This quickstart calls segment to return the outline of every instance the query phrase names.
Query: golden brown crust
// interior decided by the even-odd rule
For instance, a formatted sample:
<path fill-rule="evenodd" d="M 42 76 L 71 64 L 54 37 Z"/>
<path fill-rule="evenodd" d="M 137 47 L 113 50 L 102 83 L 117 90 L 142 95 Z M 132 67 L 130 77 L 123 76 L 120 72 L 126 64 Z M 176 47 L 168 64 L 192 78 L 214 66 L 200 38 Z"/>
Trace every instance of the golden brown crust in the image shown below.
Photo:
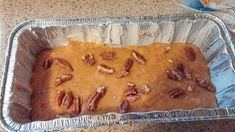
<path fill-rule="evenodd" d="M 98 114 L 112 112 L 119 112 L 121 103 L 125 100 L 130 101 L 126 112 L 137 111 L 167 110 L 178 109 L 211 108 L 216 107 L 216 103 L 215 92 L 206 89 L 204 85 L 200 86 L 195 80 L 199 78 L 206 81 L 210 80 L 209 70 L 207 64 L 199 50 L 196 46 L 187 44 L 173 44 L 169 49 L 167 44 L 154 44 L 146 46 L 118 48 L 101 45 L 97 45 L 92 43 L 84 43 L 75 41 L 71 41 L 69 45 L 70 46 L 60 47 L 42 52 L 37 59 L 37 63 L 34 68 L 34 72 L 32 78 L 31 86 L 33 90 L 32 103 L 32 120 L 47 120 L 52 119 L 61 114 L 69 114 L 74 116 L 88 114 Z M 79 97 L 78 105 L 81 101 L 82 108 L 81 106 L 69 103 L 70 107 L 62 107 L 58 105 L 58 99 L 57 101 L 58 91 L 64 91 L 66 93 L 71 91 L 74 98 Z M 95 94 L 96 90 L 99 86 L 104 86 L 106 91 L 102 98 L 99 99 L 97 107 L 94 111 L 89 111 L 89 98 Z M 66 65 L 68 67 L 54 64 L 47 65 L 46 69 L 43 67 L 44 63 L 47 58 L 61 58 L 67 62 Z M 117 77 L 118 72 L 125 70 L 125 64 L 128 58 L 134 58 L 130 68 L 128 68 L 128 75 L 122 76 L 121 78 Z M 71 79 L 59 85 L 55 85 L 56 78 L 68 74 L 72 75 Z M 105 74 L 97 69 L 98 66 L 103 64 L 113 68 L 112 74 Z M 125 93 L 128 89 L 128 82 L 130 86 L 130 81 L 134 84 L 133 86 L 137 91 L 136 95 L 126 96 Z M 92 60 L 92 65 L 87 65 L 84 61 L 83 56 L 89 53 L 93 55 L 95 60 Z M 105 51 L 109 51 L 115 54 L 115 57 L 107 61 L 100 54 Z M 182 79 L 170 79 L 166 70 L 173 71 Z M 185 48 L 186 46 L 193 50 L 195 57 L 189 58 L 192 53 L 185 53 Z M 137 58 L 136 55 L 133 57 L 133 51 L 142 57 Z M 181 63 L 185 69 L 178 68 Z M 148 86 L 148 89 L 142 87 L 145 85 Z M 75 113 L 74 107 L 77 108 Z"/>

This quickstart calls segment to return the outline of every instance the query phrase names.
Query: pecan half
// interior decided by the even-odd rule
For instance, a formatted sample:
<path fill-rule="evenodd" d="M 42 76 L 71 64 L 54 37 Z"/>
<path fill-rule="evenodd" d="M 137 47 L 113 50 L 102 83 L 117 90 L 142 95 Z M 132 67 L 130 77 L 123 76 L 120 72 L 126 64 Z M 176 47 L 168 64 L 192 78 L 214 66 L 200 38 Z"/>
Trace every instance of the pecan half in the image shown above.
<path fill-rule="evenodd" d="M 120 113 L 126 113 L 129 106 L 129 101 L 127 100 L 125 100 L 123 101 L 122 102 L 120 105 L 119 110 Z"/>
<path fill-rule="evenodd" d="M 129 75 L 131 73 L 125 70 L 122 70 L 116 74 L 117 79 L 118 78 L 122 78 Z"/>
<path fill-rule="evenodd" d="M 211 92 L 215 92 L 215 88 L 213 84 L 210 82 L 200 78 L 198 78 L 197 77 L 196 82 L 198 85 L 199 86 Z"/>
<path fill-rule="evenodd" d="M 131 68 L 134 62 L 131 58 L 128 58 L 124 64 L 125 70 L 126 71 L 130 71 Z"/>
<path fill-rule="evenodd" d="M 57 98 L 57 103 L 60 107 L 62 103 L 62 101 L 65 95 L 65 91 L 64 90 L 62 91 L 58 91 Z"/>
<path fill-rule="evenodd" d="M 110 74 L 114 73 L 115 70 L 113 70 L 115 69 L 104 64 L 101 64 L 97 66 L 98 71 L 104 73 Z"/>
<path fill-rule="evenodd" d="M 126 96 L 137 95 L 137 89 L 135 88 L 129 88 L 125 91 L 124 95 Z"/>
<path fill-rule="evenodd" d="M 49 58 L 46 58 L 46 59 L 43 64 L 43 68 L 46 70 L 50 68 L 53 62 L 53 59 Z"/>
<path fill-rule="evenodd" d="M 169 79 L 178 81 L 182 80 L 182 78 L 180 74 L 180 73 L 174 70 L 167 70 L 166 72 Z"/>
<path fill-rule="evenodd" d="M 146 63 L 146 59 L 139 53 L 133 50 L 132 51 L 132 56 L 135 60 L 141 64 L 145 64 Z"/>
<path fill-rule="evenodd" d="M 68 109 L 71 105 L 73 102 L 74 98 L 71 91 L 67 93 L 66 93 L 63 99 L 61 104 L 64 108 Z"/>
<path fill-rule="evenodd" d="M 80 114 L 82 109 L 82 105 L 81 100 L 79 96 L 75 96 L 74 101 L 74 112 L 76 115 Z"/>
<path fill-rule="evenodd" d="M 140 88 L 137 89 L 138 93 L 142 94 L 146 94 L 151 91 L 150 90 L 150 89 L 148 85 L 144 84 L 145 85 L 141 85 Z"/>
<path fill-rule="evenodd" d="M 73 70 L 72 65 L 71 67 L 70 63 L 65 60 L 61 58 L 56 57 L 52 59 L 54 60 L 53 61 L 60 66 L 64 68 L 70 72 L 74 71 Z"/>
<path fill-rule="evenodd" d="M 98 103 L 101 98 L 101 94 L 97 94 L 97 93 L 93 95 L 89 98 L 88 103 L 88 110 L 91 111 L 95 111 L 97 107 Z"/>
<path fill-rule="evenodd" d="M 170 92 L 169 91 L 169 96 L 172 98 L 176 98 L 185 94 L 184 90 L 180 89 L 181 88 L 177 88 L 175 89 Z"/>
<path fill-rule="evenodd" d="M 116 53 L 112 51 L 105 51 L 100 54 L 100 55 L 103 60 L 111 60 L 115 58 Z"/>
<path fill-rule="evenodd" d="M 98 89 L 97 87 L 96 93 L 89 98 L 88 103 L 88 107 L 89 111 L 95 111 L 100 100 L 104 95 L 106 90 L 105 88 L 99 87 Z"/>
<path fill-rule="evenodd" d="M 89 53 L 87 54 L 86 54 L 82 57 L 83 61 L 86 65 L 91 66 L 95 63 L 95 60 L 93 54 Z"/>
<path fill-rule="evenodd" d="M 73 77 L 73 75 L 71 74 L 62 74 L 62 75 L 56 78 L 55 86 L 56 85 L 57 86 L 63 83 L 72 79 Z"/>
<path fill-rule="evenodd" d="M 136 95 L 132 96 L 127 96 L 126 98 L 129 102 L 133 102 L 140 98 L 140 96 L 139 95 Z"/>
<path fill-rule="evenodd" d="M 190 61 L 194 61 L 196 57 L 196 55 L 193 48 L 189 47 L 185 47 L 184 49 L 186 56 Z"/>

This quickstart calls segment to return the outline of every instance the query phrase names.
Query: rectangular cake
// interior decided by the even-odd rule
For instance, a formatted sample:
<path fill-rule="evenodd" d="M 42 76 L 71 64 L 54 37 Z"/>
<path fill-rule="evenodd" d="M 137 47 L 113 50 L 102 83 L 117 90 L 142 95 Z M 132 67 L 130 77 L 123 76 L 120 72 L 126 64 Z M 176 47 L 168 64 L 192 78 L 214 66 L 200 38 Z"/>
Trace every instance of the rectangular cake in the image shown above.
<path fill-rule="evenodd" d="M 37 58 L 37 62 L 34 67 L 33 73 L 30 84 L 33 91 L 31 99 L 32 103 L 32 120 L 48 120 L 53 119 L 60 115 L 69 115 L 73 117 L 81 115 L 98 114 L 113 112 L 123 113 L 130 112 L 145 112 L 157 110 L 161 111 L 165 111 L 177 109 L 215 108 L 217 105 L 215 94 L 215 89 L 213 85 L 210 81 L 210 75 L 208 66 L 199 48 L 192 44 L 179 43 L 169 44 L 158 43 L 142 46 L 126 46 L 124 47 L 110 46 L 88 42 L 82 42 L 71 40 L 68 45 L 46 50 L 40 53 Z"/>

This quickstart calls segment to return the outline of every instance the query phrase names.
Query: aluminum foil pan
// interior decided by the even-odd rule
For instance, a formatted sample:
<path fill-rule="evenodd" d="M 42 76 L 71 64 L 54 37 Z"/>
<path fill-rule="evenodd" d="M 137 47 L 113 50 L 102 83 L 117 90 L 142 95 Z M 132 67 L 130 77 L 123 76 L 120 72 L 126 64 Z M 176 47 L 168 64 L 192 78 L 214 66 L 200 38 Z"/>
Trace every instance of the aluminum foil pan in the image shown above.
<path fill-rule="evenodd" d="M 219 19 L 213 15 L 199 13 L 201 14 L 187 14 L 169 15 L 154 17 L 138 17 L 106 18 L 84 19 L 70 19 L 48 20 L 33 20 L 25 22 L 16 27 L 11 34 L 6 55 L 5 70 L 1 87 L 1 114 L 1 125 L 9 131 L 50 131 L 83 127 L 117 124 L 141 123 L 146 122 L 168 122 L 191 121 L 205 120 L 224 119 L 235 119 L 235 96 L 234 47 L 227 29 L 224 23 Z M 30 78 L 36 55 L 41 51 L 50 47 L 55 47 L 61 45 L 66 45 L 70 38 L 86 41 L 92 41 L 102 43 L 111 44 L 117 46 L 125 46 L 128 44 L 137 45 L 149 44 L 155 42 L 161 42 L 171 44 L 178 42 L 183 42 L 192 43 L 198 46 L 208 63 L 212 81 L 216 88 L 216 96 L 218 104 L 218 108 L 212 109 L 206 109 L 200 108 L 192 110 L 181 110 L 141 112 L 133 112 L 124 114 L 110 113 L 99 115 L 87 115 L 71 118 L 67 115 L 60 116 L 56 119 L 47 121 L 31 121 L 30 116 L 31 109 L 30 98 L 32 92 L 29 86 Z"/>

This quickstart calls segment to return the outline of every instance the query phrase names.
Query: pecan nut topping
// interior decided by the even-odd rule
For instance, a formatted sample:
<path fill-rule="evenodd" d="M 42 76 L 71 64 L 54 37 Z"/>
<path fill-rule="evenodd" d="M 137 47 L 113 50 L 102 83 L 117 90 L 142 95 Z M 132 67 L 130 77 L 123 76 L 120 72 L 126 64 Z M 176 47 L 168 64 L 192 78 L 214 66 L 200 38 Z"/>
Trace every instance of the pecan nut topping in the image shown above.
<path fill-rule="evenodd" d="M 169 93 L 170 98 L 179 98 L 177 97 L 181 96 L 185 94 L 184 90 L 180 89 L 181 88 L 177 88 L 175 89 L 170 92 Z"/>
<path fill-rule="evenodd" d="M 196 58 L 196 53 L 195 53 L 193 48 L 189 47 L 185 47 L 184 49 L 186 56 L 190 61 L 194 61 Z"/>
<path fill-rule="evenodd" d="M 61 106 L 62 102 L 63 99 L 65 95 L 65 91 L 64 90 L 62 91 L 58 91 L 57 98 L 57 102 L 58 106 Z"/>
<path fill-rule="evenodd" d="M 166 72 L 169 79 L 173 80 L 178 81 L 182 80 L 182 78 L 179 72 L 174 70 L 167 70 Z"/>
<path fill-rule="evenodd" d="M 100 100 L 104 95 L 106 91 L 107 90 L 103 87 L 99 87 L 98 89 L 97 87 L 96 93 L 89 98 L 88 103 L 88 107 L 89 111 L 95 111 Z"/>
<path fill-rule="evenodd" d="M 115 69 L 104 64 L 101 64 L 97 66 L 98 71 L 103 73 L 110 74 L 114 73 L 115 70 L 113 70 Z"/>
<path fill-rule="evenodd" d="M 56 78 L 55 86 L 56 85 L 57 86 L 63 83 L 72 79 L 73 77 L 73 75 L 71 74 L 62 74 L 62 75 Z"/>
<path fill-rule="evenodd" d="M 81 100 L 79 96 L 75 96 L 74 101 L 74 112 L 76 115 L 80 114 L 82 109 L 82 105 Z"/>
<path fill-rule="evenodd" d="M 112 51 L 105 51 L 100 54 L 100 55 L 103 60 L 111 60 L 115 58 L 116 53 Z"/>
<path fill-rule="evenodd" d="M 117 79 L 118 78 L 122 78 L 129 75 L 131 73 L 125 70 L 122 70 L 116 74 Z"/>
<path fill-rule="evenodd" d="M 201 87 L 211 92 L 215 92 L 215 88 L 214 85 L 210 82 L 200 78 L 197 78 L 196 81 L 197 84 Z"/>
<path fill-rule="evenodd" d="M 96 94 L 91 96 L 89 99 L 88 103 L 88 107 L 89 111 L 95 111 L 97 107 L 98 103 L 101 98 L 101 94 L 97 94 L 96 92 Z"/>
<path fill-rule="evenodd" d="M 95 60 L 93 54 L 89 53 L 87 54 L 86 54 L 82 57 L 83 61 L 86 65 L 91 66 L 95 63 Z"/>
<path fill-rule="evenodd" d="M 130 70 L 132 66 L 134 61 L 130 58 L 128 58 L 124 64 L 124 67 L 125 69 L 118 72 L 116 75 L 117 78 L 122 78 L 129 75 L 130 74 Z"/>
<path fill-rule="evenodd" d="M 67 71 L 72 72 L 73 70 L 72 65 L 71 67 L 70 63 L 65 60 L 61 58 L 56 57 L 52 59 L 54 60 L 53 61 L 60 66 L 66 69 Z"/>
<path fill-rule="evenodd" d="M 135 88 L 129 88 L 125 91 L 124 95 L 127 96 L 132 96 L 137 95 L 137 89 Z"/>
<path fill-rule="evenodd" d="M 146 59 L 139 53 L 133 50 L 132 49 L 132 53 L 131 54 L 134 59 L 141 64 L 145 64 L 146 63 Z"/>
<path fill-rule="evenodd" d="M 183 64 L 178 64 L 177 67 L 177 71 L 178 71 L 183 75 L 184 75 L 185 78 L 189 80 L 192 80 L 192 75 L 191 68 L 190 70 L 187 66 L 186 68 Z"/>
<path fill-rule="evenodd" d="M 49 58 L 46 58 L 46 59 L 43 64 L 43 68 L 46 70 L 50 68 L 53 62 L 53 59 Z"/>
<path fill-rule="evenodd" d="M 127 100 L 125 100 L 123 101 L 122 102 L 120 105 L 119 110 L 120 113 L 126 113 L 129 106 L 129 101 Z"/>
<path fill-rule="evenodd" d="M 61 104 L 64 108 L 68 109 L 71 105 L 73 102 L 74 98 L 71 91 L 69 92 L 67 92 L 64 97 Z"/>
<path fill-rule="evenodd" d="M 131 68 L 134 62 L 131 58 L 128 58 L 124 64 L 125 70 L 126 71 L 130 71 Z"/>
<path fill-rule="evenodd" d="M 150 89 L 148 85 L 144 84 L 145 85 L 141 85 L 140 88 L 137 89 L 138 93 L 142 94 L 146 94 L 151 91 L 150 90 Z"/>

